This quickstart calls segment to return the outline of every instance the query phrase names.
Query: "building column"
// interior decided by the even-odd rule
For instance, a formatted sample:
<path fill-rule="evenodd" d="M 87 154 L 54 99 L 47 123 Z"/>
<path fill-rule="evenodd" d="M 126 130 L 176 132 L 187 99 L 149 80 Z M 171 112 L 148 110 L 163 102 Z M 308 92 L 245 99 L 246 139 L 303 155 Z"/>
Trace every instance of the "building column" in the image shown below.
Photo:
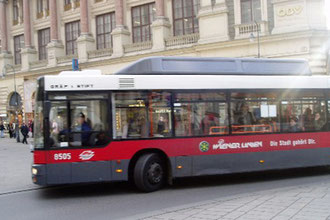
<path fill-rule="evenodd" d="M 8 2 L 7 0 L 0 0 L 0 26 L 1 44 L 1 53 L 7 53 L 8 51 L 8 47 L 7 24 L 6 6 Z"/>
<path fill-rule="evenodd" d="M 0 0 L 0 30 L 1 44 L 0 63 L 0 67 L 2 67 L 6 65 L 7 64 L 12 64 L 12 55 L 9 53 L 8 48 L 8 39 L 7 20 L 6 9 L 8 1 L 6 0 Z"/>
<path fill-rule="evenodd" d="M 170 29 L 171 25 L 168 18 L 165 15 L 165 4 L 164 0 L 156 0 L 156 19 L 152 24 L 151 26 L 152 30 L 152 36 L 153 46 L 152 50 L 157 51 L 165 50 L 166 45 L 165 44 L 165 39 L 169 37 L 170 35 Z"/>
<path fill-rule="evenodd" d="M 93 37 L 90 33 L 89 26 L 89 9 L 88 0 L 80 0 L 80 12 L 81 30 L 81 34 L 77 40 L 78 54 L 79 62 L 87 62 L 88 60 L 88 51 L 96 50 L 96 46 L 95 41 Z"/>
<path fill-rule="evenodd" d="M 37 60 L 37 53 L 36 49 L 32 46 L 31 24 L 30 15 L 30 1 L 28 0 L 23 0 L 23 6 L 24 14 L 23 12 L 24 18 L 24 41 L 25 47 L 21 49 L 22 63 L 22 71 L 29 71 L 30 67 L 30 63 Z"/>
<path fill-rule="evenodd" d="M 81 35 L 89 35 L 89 23 L 88 16 L 89 18 L 88 9 L 88 1 L 86 0 L 80 0 L 80 13 L 81 29 Z"/>
<path fill-rule="evenodd" d="M 200 39 L 198 42 L 201 44 L 225 41 L 229 40 L 228 15 L 229 10 L 228 9 L 225 0 L 215 0 L 213 6 L 210 0 L 201 0 L 201 7 L 199 13 L 198 12 L 199 24 Z"/>
<path fill-rule="evenodd" d="M 26 120 L 30 118 L 27 116 L 31 116 L 33 113 L 33 102 L 32 98 L 33 94 L 36 90 L 37 88 L 37 84 L 35 79 L 27 79 L 29 80 L 25 80 L 23 84 L 24 92 L 24 104 L 23 102 L 24 110 L 25 114 L 24 115 Z"/>
<path fill-rule="evenodd" d="M 127 28 L 124 24 L 124 0 L 115 0 L 115 7 L 116 15 L 115 13 L 116 19 L 116 28 L 112 31 L 113 43 L 113 57 L 120 57 L 124 55 L 124 45 L 129 44 L 130 42 L 130 33 Z"/>
<path fill-rule="evenodd" d="M 49 0 L 50 21 L 51 24 L 50 29 L 51 40 L 49 44 L 47 45 L 48 59 L 48 67 L 53 67 L 57 65 L 57 57 L 60 57 L 65 55 L 64 47 L 62 43 L 59 39 L 58 32 L 58 24 L 57 5 L 57 1 L 55 0 Z"/>

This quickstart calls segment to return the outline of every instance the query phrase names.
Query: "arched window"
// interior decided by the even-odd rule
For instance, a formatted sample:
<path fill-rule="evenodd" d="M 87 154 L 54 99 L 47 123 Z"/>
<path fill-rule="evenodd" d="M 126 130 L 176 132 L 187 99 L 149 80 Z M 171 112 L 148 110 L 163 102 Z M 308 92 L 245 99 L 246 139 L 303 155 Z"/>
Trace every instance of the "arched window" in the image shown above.
<path fill-rule="evenodd" d="M 9 103 L 10 106 L 21 106 L 21 99 L 20 95 L 16 92 L 17 93 L 13 93 L 10 98 Z"/>

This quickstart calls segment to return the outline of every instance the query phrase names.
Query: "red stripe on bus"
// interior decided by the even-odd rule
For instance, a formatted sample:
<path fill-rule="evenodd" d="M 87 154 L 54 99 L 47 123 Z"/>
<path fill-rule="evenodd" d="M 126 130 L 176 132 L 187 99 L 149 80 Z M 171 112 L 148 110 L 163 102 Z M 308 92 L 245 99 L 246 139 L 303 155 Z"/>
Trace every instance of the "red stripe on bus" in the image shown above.
<path fill-rule="evenodd" d="M 40 151 L 36 150 L 35 152 L 34 150 L 34 156 L 33 154 L 34 162 L 37 164 L 46 164 L 46 153 L 50 153 L 46 151 Z"/>
<path fill-rule="evenodd" d="M 235 136 L 211 137 L 185 138 L 162 139 L 148 140 L 113 141 L 107 147 L 101 148 L 77 149 L 71 149 L 69 148 L 57 150 L 43 151 L 35 151 L 34 163 L 38 164 L 43 163 L 62 163 L 73 162 L 96 161 L 118 160 L 123 159 L 130 159 L 140 150 L 153 148 L 161 150 L 169 157 L 181 156 L 208 155 L 224 154 L 273 151 L 281 151 L 303 149 L 321 148 L 330 147 L 330 132 L 320 132 L 318 133 L 300 133 L 280 134 Z"/>

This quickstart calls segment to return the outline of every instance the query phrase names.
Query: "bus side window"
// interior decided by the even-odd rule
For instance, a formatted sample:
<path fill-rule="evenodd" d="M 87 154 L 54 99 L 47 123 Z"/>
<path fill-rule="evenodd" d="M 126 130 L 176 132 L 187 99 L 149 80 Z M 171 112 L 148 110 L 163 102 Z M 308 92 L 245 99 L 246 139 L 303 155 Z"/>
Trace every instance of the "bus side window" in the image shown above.
<path fill-rule="evenodd" d="M 282 107 L 282 120 L 282 128 L 284 132 L 301 132 L 318 131 L 327 130 L 326 115 L 326 102 L 322 99 L 324 99 L 323 93 L 317 92 L 312 90 L 310 91 L 301 91 L 297 90 L 287 94 L 284 98 L 281 103 Z M 328 105 L 329 108 L 329 102 Z"/>
<path fill-rule="evenodd" d="M 174 112 L 175 118 L 175 136 L 188 136 L 211 135 L 219 135 L 228 134 L 228 115 L 227 111 L 228 107 L 227 103 L 225 101 L 225 97 L 224 93 L 220 92 L 202 92 L 198 93 L 179 93 L 175 94 Z"/>
<path fill-rule="evenodd" d="M 61 147 L 61 143 L 64 142 L 68 143 L 68 132 L 69 134 L 67 113 L 68 115 L 67 106 L 67 102 L 65 101 L 53 101 L 55 102 L 51 102 L 51 105 L 49 119 L 50 127 L 49 125 L 50 131 L 50 135 L 49 140 L 51 147 Z"/>
<path fill-rule="evenodd" d="M 232 134 L 259 133 L 266 133 L 279 132 L 280 120 L 279 103 L 276 99 L 277 95 L 277 92 L 257 92 L 253 93 L 245 92 L 233 92 L 231 95 L 232 102 L 231 103 L 231 112 L 232 116 L 231 120 Z"/>
<path fill-rule="evenodd" d="M 113 133 L 114 139 L 125 139 L 148 138 L 149 136 L 149 127 L 147 123 L 147 110 L 146 105 L 147 101 L 146 94 L 142 92 L 118 92 L 113 94 L 114 110 L 114 119 L 115 117 L 113 128 L 114 126 Z"/>
<path fill-rule="evenodd" d="M 171 101 L 171 94 L 167 92 L 159 92 L 153 91 L 148 93 L 148 98 L 149 106 L 148 111 L 149 121 L 150 133 L 150 137 L 170 137 L 172 134 L 172 122 L 171 124 L 172 119 L 170 103 Z"/>

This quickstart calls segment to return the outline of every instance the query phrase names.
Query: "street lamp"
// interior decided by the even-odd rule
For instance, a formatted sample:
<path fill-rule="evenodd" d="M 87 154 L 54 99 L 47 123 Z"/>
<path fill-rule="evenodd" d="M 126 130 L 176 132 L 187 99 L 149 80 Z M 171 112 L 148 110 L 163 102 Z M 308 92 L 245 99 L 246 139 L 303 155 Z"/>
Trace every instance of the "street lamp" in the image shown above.
<path fill-rule="evenodd" d="M 12 68 L 14 76 L 14 82 L 15 98 L 15 116 L 16 122 L 15 129 L 16 137 L 17 142 L 20 142 L 19 128 L 18 113 L 18 95 L 16 89 L 16 77 L 15 70 L 14 66 L 13 66 L 9 64 L 5 64 L 3 67 L 2 72 L 2 78 L 4 78 L 6 74 L 7 67 L 8 67 Z"/>
<path fill-rule="evenodd" d="M 260 58 L 260 41 L 259 30 L 259 26 L 257 22 L 255 20 L 254 23 L 256 26 L 257 36 L 257 40 L 258 54 L 258 58 Z M 254 42 L 255 38 L 254 34 L 253 33 L 253 32 L 251 32 L 250 37 L 250 42 Z M 254 27 L 253 30 L 254 31 Z"/>

